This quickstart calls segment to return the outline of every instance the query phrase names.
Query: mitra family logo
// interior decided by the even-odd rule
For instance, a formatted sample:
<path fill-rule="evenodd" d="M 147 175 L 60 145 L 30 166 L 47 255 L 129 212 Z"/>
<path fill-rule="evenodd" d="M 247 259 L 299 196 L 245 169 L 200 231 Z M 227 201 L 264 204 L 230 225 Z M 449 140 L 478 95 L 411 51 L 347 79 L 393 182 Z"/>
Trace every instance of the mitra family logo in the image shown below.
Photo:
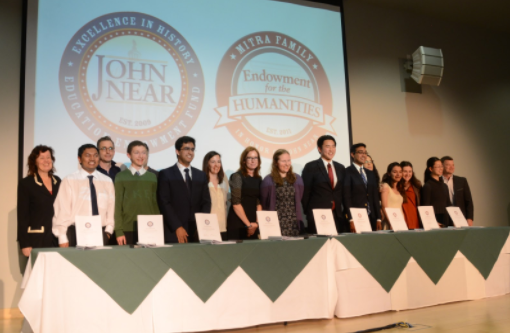
<path fill-rule="evenodd" d="M 59 75 L 60 91 L 65 106 L 69 114 L 78 127 L 94 141 L 105 135 L 111 135 L 118 150 L 123 151 L 134 138 L 147 142 L 153 152 L 159 151 L 173 146 L 178 137 L 184 135 L 192 128 L 198 117 L 202 106 L 204 93 L 204 81 L 202 69 L 196 54 L 191 46 L 182 35 L 169 25 L 155 17 L 140 13 L 128 12 L 118 12 L 99 17 L 86 24 L 71 38 L 62 57 Z"/>
<path fill-rule="evenodd" d="M 226 126 L 233 137 L 244 146 L 256 146 L 263 156 L 270 158 L 275 150 L 284 147 L 290 151 L 294 157 L 300 157 L 314 149 L 317 138 L 327 132 L 335 134 L 331 124 L 334 120 L 332 116 L 332 98 L 330 85 L 324 69 L 315 54 L 305 45 L 292 37 L 276 32 L 259 32 L 245 36 L 234 43 L 226 52 L 219 67 L 216 84 L 216 94 L 218 106 L 216 110 L 220 117 L 215 127 Z"/>

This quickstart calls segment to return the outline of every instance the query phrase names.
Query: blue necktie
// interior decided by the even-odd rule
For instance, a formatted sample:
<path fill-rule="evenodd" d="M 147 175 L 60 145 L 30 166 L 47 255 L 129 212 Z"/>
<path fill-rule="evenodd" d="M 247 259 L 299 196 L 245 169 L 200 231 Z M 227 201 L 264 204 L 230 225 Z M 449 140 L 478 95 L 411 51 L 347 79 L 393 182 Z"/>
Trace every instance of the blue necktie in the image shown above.
<path fill-rule="evenodd" d="M 89 177 L 88 175 L 89 181 L 90 191 L 91 199 L 92 211 L 92 215 L 99 215 L 98 209 L 97 196 L 95 187 L 93 181 L 93 177 L 91 174 Z"/>
<path fill-rule="evenodd" d="M 363 170 L 362 166 L 360 169 L 360 173 L 366 188 L 368 184 L 367 179 L 363 171 Z M 369 203 L 367 201 L 367 213 L 369 216 L 371 212 Z"/>
<path fill-rule="evenodd" d="M 135 174 L 136 176 L 140 176 L 140 175 L 139 171 L 136 171 Z"/>
<path fill-rule="evenodd" d="M 189 172 L 190 171 L 187 167 L 186 169 L 184 169 L 185 174 L 186 184 L 188 188 L 188 191 L 191 193 L 192 186 L 191 179 Z"/>

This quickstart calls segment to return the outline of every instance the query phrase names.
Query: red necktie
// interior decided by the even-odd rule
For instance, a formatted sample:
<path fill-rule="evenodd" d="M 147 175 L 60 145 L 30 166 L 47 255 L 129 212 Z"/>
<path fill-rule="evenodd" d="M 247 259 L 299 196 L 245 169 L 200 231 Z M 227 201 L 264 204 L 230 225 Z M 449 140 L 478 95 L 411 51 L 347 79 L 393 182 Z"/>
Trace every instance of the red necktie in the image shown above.
<path fill-rule="evenodd" d="M 334 177 L 332 168 L 330 163 L 328 163 L 328 174 L 332 189 L 334 189 Z M 335 203 L 333 200 L 332 205 L 332 210 L 336 209 L 335 208 Z"/>

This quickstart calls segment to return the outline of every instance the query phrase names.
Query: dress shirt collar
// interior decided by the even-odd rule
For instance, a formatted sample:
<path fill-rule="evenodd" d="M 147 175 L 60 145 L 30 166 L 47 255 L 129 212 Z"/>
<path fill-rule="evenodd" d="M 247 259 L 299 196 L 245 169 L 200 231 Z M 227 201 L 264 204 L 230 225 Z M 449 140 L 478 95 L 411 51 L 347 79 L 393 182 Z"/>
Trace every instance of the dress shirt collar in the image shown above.
<path fill-rule="evenodd" d="M 184 171 L 186 168 L 190 170 L 190 175 L 191 173 L 191 166 L 187 167 L 183 165 L 178 162 L 177 161 L 177 165 L 180 171 L 183 172 L 184 172 Z"/>
<path fill-rule="evenodd" d="M 82 168 L 81 168 L 79 173 L 80 177 L 84 179 L 88 179 L 88 176 L 92 175 L 95 179 L 98 179 L 98 174 L 100 173 L 96 170 L 95 169 L 93 173 L 88 173 L 87 171 Z"/>
<path fill-rule="evenodd" d="M 177 161 L 177 166 L 180 172 L 183 176 L 184 179 L 186 179 L 185 174 L 185 169 L 189 169 L 189 175 L 191 179 L 193 178 L 192 175 L 192 170 L 191 165 L 188 167 L 184 166 L 178 162 Z"/>
<path fill-rule="evenodd" d="M 448 183 L 453 180 L 453 173 L 449 178 L 449 179 L 444 176 L 445 175 L 441 176 L 443 178 L 443 182 L 446 183 Z"/>
<path fill-rule="evenodd" d="M 352 163 L 352 164 L 356 169 L 358 172 L 359 173 L 360 173 L 360 169 L 363 168 L 355 163 Z"/>
<path fill-rule="evenodd" d="M 143 167 L 138 170 L 134 167 L 133 166 L 132 164 L 129 168 L 130 172 L 131 170 L 132 175 L 135 175 L 136 172 L 139 172 L 139 175 L 142 176 L 144 175 L 147 170 Z"/>
<path fill-rule="evenodd" d="M 333 160 L 329 162 L 325 160 L 325 159 L 321 157 L 321 159 L 323 162 L 327 172 L 328 168 L 328 164 L 331 164 L 331 166 L 334 170 Z"/>

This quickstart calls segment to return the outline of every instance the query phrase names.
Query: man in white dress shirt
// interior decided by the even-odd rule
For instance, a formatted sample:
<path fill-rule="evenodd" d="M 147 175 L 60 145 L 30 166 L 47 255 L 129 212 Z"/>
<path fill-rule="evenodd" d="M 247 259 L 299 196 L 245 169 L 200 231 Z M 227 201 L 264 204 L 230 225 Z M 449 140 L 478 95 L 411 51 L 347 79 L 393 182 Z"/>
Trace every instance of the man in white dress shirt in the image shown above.
<path fill-rule="evenodd" d="M 84 144 L 78 150 L 78 158 L 81 168 L 63 179 L 57 196 L 54 205 L 55 214 L 53 220 L 53 233 L 58 239 L 60 247 L 76 246 L 75 216 L 87 216 L 100 215 L 103 229 L 103 241 L 106 246 L 114 228 L 115 190 L 111 178 L 101 173 L 96 170 L 99 162 L 99 153 L 96 146 L 91 144 Z"/>

